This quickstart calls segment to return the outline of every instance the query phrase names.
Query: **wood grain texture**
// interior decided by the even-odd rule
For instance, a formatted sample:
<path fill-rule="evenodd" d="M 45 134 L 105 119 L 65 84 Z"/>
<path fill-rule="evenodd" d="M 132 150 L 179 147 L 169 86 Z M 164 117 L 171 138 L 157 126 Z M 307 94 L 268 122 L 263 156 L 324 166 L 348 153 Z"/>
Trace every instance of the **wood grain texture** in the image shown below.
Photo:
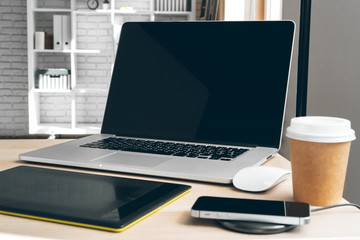
<path fill-rule="evenodd" d="M 4 170 L 15 166 L 24 165 L 53 168 L 107 175 L 187 184 L 192 186 L 192 191 L 164 208 L 125 231 L 120 233 L 114 233 L 60 224 L 3 215 L 0 215 L 0 233 L 52 239 L 100 239 L 104 240 L 109 239 L 154 239 L 158 240 L 167 239 L 199 239 L 214 240 L 224 239 L 229 240 L 233 239 L 304 238 L 317 237 L 321 238 L 340 237 L 360 237 L 360 211 L 351 207 L 338 208 L 314 213 L 310 224 L 282 234 L 260 236 L 243 234 L 229 231 L 218 226 L 213 220 L 195 219 L 190 216 L 190 209 L 197 198 L 204 195 L 228 197 L 261 199 L 284 200 L 293 201 L 291 177 L 268 192 L 259 194 L 251 194 L 242 192 L 229 185 L 212 184 L 163 178 L 148 177 L 140 175 L 122 174 L 118 173 L 89 170 L 77 168 L 69 168 L 40 164 L 31 164 L 18 160 L 18 155 L 24 152 L 37 149 L 66 141 L 67 140 L 0 140 L 0 170 Z M 278 155 L 265 164 L 290 169 L 290 162 Z"/>

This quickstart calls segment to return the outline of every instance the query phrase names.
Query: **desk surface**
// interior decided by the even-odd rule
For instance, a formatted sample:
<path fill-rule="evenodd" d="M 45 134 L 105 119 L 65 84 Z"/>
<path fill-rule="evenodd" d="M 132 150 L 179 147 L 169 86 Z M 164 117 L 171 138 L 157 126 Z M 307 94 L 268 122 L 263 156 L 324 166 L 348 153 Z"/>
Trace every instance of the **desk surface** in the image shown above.
<path fill-rule="evenodd" d="M 302 226 L 290 232 L 272 235 L 249 235 L 228 231 L 218 226 L 213 220 L 195 219 L 190 216 L 190 208 L 198 197 L 203 195 L 229 197 L 280 200 L 293 201 L 292 192 L 291 177 L 273 189 L 266 193 L 257 194 L 243 193 L 228 185 L 211 184 L 162 178 L 158 178 L 89 170 L 73 168 L 66 168 L 66 170 L 88 172 L 117 176 L 181 183 L 191 185 L 192 189 L 189 193 L 152 215 L 123 232 L 115 233 L 35 220 L 3 215 L 0 215 L 0 234 L 13 234 L 31 237 L 54 239 L 128 239 L 204 239 L 208 240 L 215 239 L 219 240 L 244 239 L 291 238 L 309 238 L 352 237 L 360 237 L 360 211 L 352 207 L 337 208 L 314 213 L 310 225 Z M 63 167 L 56 167 L 48 165 L 30 164 L 17 160 L 20 153 L 60 143 L 68 140 L 0 140 L 0 171 L 20 165 L 28 165 L 61 169 Z M 284 158 L 278 155 L 268 161 L 266 165 L 278 166 L 289 169 L 291 164 Z"/>

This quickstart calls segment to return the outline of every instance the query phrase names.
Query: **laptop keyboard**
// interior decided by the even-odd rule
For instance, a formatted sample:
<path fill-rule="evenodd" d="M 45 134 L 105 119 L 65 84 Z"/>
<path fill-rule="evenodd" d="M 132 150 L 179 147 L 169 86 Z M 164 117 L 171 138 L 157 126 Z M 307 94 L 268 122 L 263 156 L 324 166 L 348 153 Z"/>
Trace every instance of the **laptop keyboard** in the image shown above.
<path fill-rule="evenodd" d="M 89 143 L 80 145 L 80 147 L 96 148 L 101 149 L 115 150 L 124 151 L 146 153 L 177 156 L 195 158 L 215 160 L 229 161 L 243 153 L 249 149 L 237 148 L 220 147 L 203 145 L 189 144 L 180 143 L 164 142 L 147 140 L 143 140 L 124 138 L 120 138 L 110 137 L 108 138 Z"/>

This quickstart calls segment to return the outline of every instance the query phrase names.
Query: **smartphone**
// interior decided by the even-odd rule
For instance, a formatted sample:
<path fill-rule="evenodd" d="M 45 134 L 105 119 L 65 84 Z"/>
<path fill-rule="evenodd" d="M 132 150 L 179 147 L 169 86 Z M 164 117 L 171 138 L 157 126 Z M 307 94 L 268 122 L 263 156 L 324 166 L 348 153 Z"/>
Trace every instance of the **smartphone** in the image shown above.
<path fill-rule="evenodd" d="M 257 222 L 273 223 L 291 225 L 304 225 L 310 223 L 311 213 L 309 204 L 300 202 L 290 202 L 282 201 L 262 200 L 231 198 L 227 198 L 203 196 L 197 199 L 191 210 L 191 216 L 197 218 L 217 219 L 226 220 L 235 220 Z"/>

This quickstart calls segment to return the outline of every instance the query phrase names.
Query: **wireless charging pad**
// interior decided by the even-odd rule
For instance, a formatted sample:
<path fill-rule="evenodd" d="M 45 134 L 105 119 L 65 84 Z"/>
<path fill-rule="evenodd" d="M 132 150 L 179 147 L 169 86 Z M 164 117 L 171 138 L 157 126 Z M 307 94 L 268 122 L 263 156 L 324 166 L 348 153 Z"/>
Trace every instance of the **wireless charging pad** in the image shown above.
<path fill-rule="evenodd" d="M 292 225 L 276 224 L 271 223 L 251 222 L 246 221 L 226 220 L 217 220 L 217 221 L 221 226 L 234 231 L 251 234 L 272 234 L 284 232 L 288 231 L 296 227 L 296 225 Z"/>

